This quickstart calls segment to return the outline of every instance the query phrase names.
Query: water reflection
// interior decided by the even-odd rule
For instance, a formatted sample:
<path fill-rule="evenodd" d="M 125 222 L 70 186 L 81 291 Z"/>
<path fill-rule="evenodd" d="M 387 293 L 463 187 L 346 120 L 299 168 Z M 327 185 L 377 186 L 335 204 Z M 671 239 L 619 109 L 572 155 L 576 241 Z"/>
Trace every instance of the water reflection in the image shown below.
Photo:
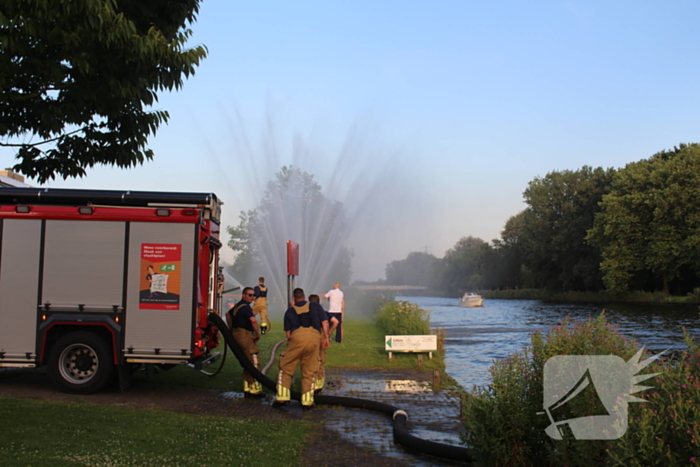
<path fill-rule="evenodd" d="M 457 305 L 457 299 L 430 297 L 396 297 L 415 303 L 420 307 L 431 311 L 431 326 L 444 328 L 447 332 L 446 345 L 446 358 L 447 372 L 465 388 L 470 388 L 474 385 L 486 385 L 490 380 L 488 369 L 494 359 L 500 359 L 523 349 L 530 341 L 530 333 L 539 330 L 546 332 L 551 326 L 559 324 L 567 315 L 578 320 L 598 316 L 604 308 L 609 322 L 617 326 L 624 335 L 633 337 L 655 353 L 668 348 L 678 351 L 685 349 L 682 326 L 686 327 L 692 336 L 700 338 L 700 314 L 697 306 L 617 304 L 605 305 L 545 303 L 537 300 L 487 300 L 482 308 L 462 308 Z"/>
<path fill-rule="evenodd" d="M 407 393 L 426 392 L 432 391 L 432 388 L 429 382 L 425 381 L 405 380 L 387 380 L 384 389 L 385 392 Z"/>

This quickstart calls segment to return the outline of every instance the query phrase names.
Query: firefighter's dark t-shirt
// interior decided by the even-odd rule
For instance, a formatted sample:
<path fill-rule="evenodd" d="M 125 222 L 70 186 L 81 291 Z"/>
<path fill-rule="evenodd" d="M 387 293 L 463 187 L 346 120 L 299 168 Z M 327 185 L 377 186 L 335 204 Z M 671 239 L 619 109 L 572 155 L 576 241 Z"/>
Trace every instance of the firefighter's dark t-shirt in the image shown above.
<path fill-rule="evenodd" d="M 242 328 L 253 332 L 252 324 L 250 320 L 254 315 L 250 306 L 246 301 L 240 300 L 230 311 L 232 314 L 233 328 Z M 233 312 L 237 307 L 238 309 L 234 317 Z"/>
<path fill-rule="evenodd" d="M 322 331 L 322 327 L 321 322 L 328 320 L 326 313 L 318 302 L 309 302 L 308 324 L 319 331 Z M 286 312 L 284 316 L 284 331 L 293 331 L 302 326 L 301 318 L 295 311 L 294 307 L 290 307 Z M 295 306 L 302 306 L 308 302 L 305 301 L 295 302 Z"/>
<path fill-rule="evenodd" d="M 262 297 L 266 298 L 267 296 L 267 287 L 264 285 L 258 285 L 254 287 L 255 299 Z M 264 289 L 264 290 L 261 289 L 265 288 Z"/>

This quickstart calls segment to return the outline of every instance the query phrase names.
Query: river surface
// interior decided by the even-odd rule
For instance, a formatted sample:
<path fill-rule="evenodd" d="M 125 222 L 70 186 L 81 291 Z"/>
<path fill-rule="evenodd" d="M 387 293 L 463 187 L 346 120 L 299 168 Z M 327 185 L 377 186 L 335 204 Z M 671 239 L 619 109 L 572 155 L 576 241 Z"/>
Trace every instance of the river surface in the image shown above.
<path fill-rule="evenodd" d="M 642 345 L 655 352 L 669 348 L 676 351 L 685 350 L 681 325 L 685 326 L 694 338 L 700 339 L 700 314 L 697 306 L 618 304 L 613 305 L 563 304 L 544 302 L 537 300 L 486 300 L 481 308 L 463 308 L 458 305 L 458 299 L 431 297 L 397 297 L 397 300 L 407 300 L 431 312 L 431 327 L 443 327 L 446 331 L 446 372 L 466 389 L 470 389 L 475 385 L 487 385 L 490 381 L 489 369 L 494 359 L 501 359 L 522 349 L 530 343 L 530 333 L 539 330 L 545 332 L 568 316 L 581 320 L 599 315 L 604 308 L 608 322 L 617 326 L 623 335 L 633 337 Z"/>

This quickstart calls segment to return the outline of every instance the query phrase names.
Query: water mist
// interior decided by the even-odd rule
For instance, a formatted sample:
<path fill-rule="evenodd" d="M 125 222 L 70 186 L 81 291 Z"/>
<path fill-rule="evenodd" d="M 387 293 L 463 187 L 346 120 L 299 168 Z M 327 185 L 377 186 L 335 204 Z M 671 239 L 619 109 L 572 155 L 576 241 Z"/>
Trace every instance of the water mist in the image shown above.
<path fill-rule="evenodd" d="M 327 135 L 304 138 L 297 133 L 286 138 L 291 144 L 279 143 L 285 139 L 283 131 L 277 130 L 273 119 L 268 117 L 264 131 L 255 145 L 244 129 L 245 123 L 238 113 L 228 121 L 229 135 L 233 143 L 224 152 L 211 150 L 210 155 L 222 169 L 219 175 L 228 178 L 230 191 L 220 195 L 226 202 L 225 211 L 237 207 L 249 227 L 248 248 L 259 261 L 257 267 L 248 269 L 247 278 L 233 272 L 236 280 L 247 286 L 256 285 L 258 276 L 265 276 L 273 315 L 283 310 L 286 299 L 286 241 L 291 240 L 300 244 L 300 274 L 296 279 L 296 285 L 305 289 L 307 296 L 312 293 L 321 295 L 330 289 L 335 281 L 348 286 L 347 263 L 351 262 L 353 279 L 375 280 L 382 277 L 385 265 L 392 260 L 403 258 L 409 251 L 421 248 L 430 229 L 430 212 L 418 172 L 420 168 L 405 164 L 407 152 L 381 144 L 375 130 L 376 126 L 368 118 L 364 123 L 358 120 L 338 143 L 327 142 Z M 222 227 L 222 233 L 229 226 L 237 227 L 243 224 L 231 222 L 233 212 L 228 212 Z"/>

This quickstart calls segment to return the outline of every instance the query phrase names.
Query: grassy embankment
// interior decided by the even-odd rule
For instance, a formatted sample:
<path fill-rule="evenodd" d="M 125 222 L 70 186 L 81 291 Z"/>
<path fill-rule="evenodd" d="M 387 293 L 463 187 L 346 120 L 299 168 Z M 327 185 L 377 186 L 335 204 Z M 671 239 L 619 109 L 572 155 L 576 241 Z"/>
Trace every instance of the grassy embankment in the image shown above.
<path fill-rule="evenodd" d="M 700 288 L 696 288 L 693 292 L 683 296 L 669 295 L 659 291 L 653 292 L 635 291 L 623 293 L 599 292 L 579 292 L 575 291 L 561 292 L 554 292 L 543 289 L 519 289 L 497 290 L 482 290 L 477 293 L 488 299 L 522 299 L 587 303 L 644 303 L 667 304 L 695 304 L 700 303 Z"/>
<path fill-rule="evenodd" d="M 239 465 L 300 465 L 304 440 L 315 424 L 307 421 L 274 421 L 180 414 L 161 411 L 99 406 L 86 403 L 74 403 L 20 400 L 0 397 L 0 416 L 7 427 L 12 426 L 12 436 L 0 437 L 0 457 L 3 465 L 102 466 L 129 466 L 152 465 L 162 466 Z M 384 333 L 371 321 L 349 320 L 346 324 L 345 338 L 342 344 L 333 343 L 328 352 L 327 367 L 358 367 L 379 369 L 417 367 L 417 355 L 399 355 L 390 362 L 384 349 Z M 212 378 L 185 367 L 179 367 L 157 375 L 155 381 L 165 384 L 192 386 L 222 391 L 230 390 L 241 391 L 241 369 L 229 351 L 227 362 L 219 375 Z M 264 366 L 269 358 L 271 348 L 284 336 L 280 322 L 274 322 L 272 331 L 262 338 L 260 345 Z M 445 369 L 441 354 L 425 362 L 425 369 Z M 277 370 L 276 362 L 267 373 L 274 381 Z M 135 384 L 146 376 L 140 373 L 135 376 Z"/>

